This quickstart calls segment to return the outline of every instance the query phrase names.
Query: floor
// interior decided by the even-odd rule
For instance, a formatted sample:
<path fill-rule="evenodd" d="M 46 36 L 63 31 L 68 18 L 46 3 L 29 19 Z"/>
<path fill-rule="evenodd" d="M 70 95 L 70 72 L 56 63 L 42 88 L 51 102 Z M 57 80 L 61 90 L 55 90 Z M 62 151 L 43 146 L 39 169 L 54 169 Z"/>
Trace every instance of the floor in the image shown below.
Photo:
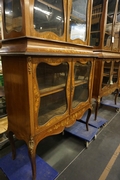
<path fill-rule="evenodd" d="M 60 134 L 55 136 L 51 136 L 46 138 L 40 142 L 37 148 L 37 154 L 46 162 L 57 171 L 58 171 L 59 175 L 57 176 L 56 180 L 120 180 L 120 112 L 115 110 L 117 109 L 112 107 L 102 105 L 99 109 L 98 116 L 104 118 L 109 121 L 101 128 L 99 130 L 97 134 L 97 138 L 92 140 L 87 149 L 85 141 L 70 134 L 66 132 L 64 134 Z M 0 157 L 2 157 L 11 151 L 10 145 L 8 141 L 0 151 Z M 0 170 L 0 180 L 7 180 L 7 177 Z M 16 146 L 19 147 L 25 142 L 16 140 Z M 109 95 L 106 99 L 114 100 L 114 95 Z M 120 97 L 118 97 L 118 103 L 120 103 Z"/>

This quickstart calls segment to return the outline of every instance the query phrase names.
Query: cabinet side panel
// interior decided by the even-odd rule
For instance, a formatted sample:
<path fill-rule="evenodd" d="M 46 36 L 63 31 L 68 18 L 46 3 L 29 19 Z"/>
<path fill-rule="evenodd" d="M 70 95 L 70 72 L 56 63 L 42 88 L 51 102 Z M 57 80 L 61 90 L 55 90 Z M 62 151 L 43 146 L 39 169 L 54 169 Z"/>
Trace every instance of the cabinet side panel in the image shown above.
<path fill-rule="evenodd" d="M 26 138 L 28 134 L 29 135 L 30 128 L 30 124 L 29 107 L 28 89 L 27 70 L 27 63 L 25 58 L 16 56 L 14 57 L 2 57 L 3 67 L 4 80 L 5 90 L 6 103 L 7 107 L 8 121 L 8 129 L 16 134 L 17 134 L 18 138 L 22 138 L 25 136 Z"/>
<path fill-rule="evenodd" d="M 102 61 L 96 60 L 95 63 L 94 77 L 93 84 L 93 91 L 92 95 L 94 99 L 95 97 L 95 99 L 98 98 L 99 93 L 101 86 L 100 80 L 101 78 L 101 67 Z"/>

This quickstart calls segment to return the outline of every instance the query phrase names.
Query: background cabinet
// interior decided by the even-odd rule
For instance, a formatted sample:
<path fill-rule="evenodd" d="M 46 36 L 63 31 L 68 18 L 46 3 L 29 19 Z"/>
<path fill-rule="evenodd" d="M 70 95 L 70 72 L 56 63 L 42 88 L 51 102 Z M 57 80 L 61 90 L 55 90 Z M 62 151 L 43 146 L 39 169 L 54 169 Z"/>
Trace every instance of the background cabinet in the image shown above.
<path fill-rule="evenodd" d="M 102 1 L 104 0 L 96 1 L 98 0 L 93 0 L 92 16 L 91 23 L 91 39 L 90 44 L 94 46 L 96 50 L 97 49 L 102 49 L 110 51 L 119 52 L 120 42 L 119 34 L 120 30 L 120 18 L 119 14 L 120 10 L 120 2 L 119 0 L 111 1 L 113 0 Z"/>
<path fill-rule="evenodd" d="M 114 56 L 113 59 L 106 58 L 102 59 L 100 59 L 96 60 L 95 65 L 95 72 L 93 88 L 93 98 L 97 99 L 96 100 L 96 105 L 95 116 L 95 120 L 97 117 L 97 111 L 102 97 L 110 94 L 115 91 L 116 91 L 115 100 L 115 105 L 116 103 L 117 97 L 119 93 L 120 83 L 120 59 L 114 59 Z"/>
<path fill-rule="evenodd" d="M 117 89 L 117 93 L 115 97 L 115 104 L 118 93 L 120 84 L 119 78 L 120 74 L 119 73 L 119 63 L 120 59 L 119 55 L 120 43 L 120 18 L 119 14 L 120 10 L 120 2 L 119 0 L 111 1 L 113 0 L 108 0 L 104 1 L 102 0 L 96 1 L 98 0 L 93 0 L 92 14 L 91 23 L 91 30 L 90 45 L 92 45 L 94 50 L 93 50 L 95 54 L 98 54 L 98 58 L 95 62 L 95 72 L 94 79 L 93 96 L 96 100 L 96 107 L 95 120 L 97 116 L 98 103 L 99 104 L 102 97 L 110 94 Z"/>

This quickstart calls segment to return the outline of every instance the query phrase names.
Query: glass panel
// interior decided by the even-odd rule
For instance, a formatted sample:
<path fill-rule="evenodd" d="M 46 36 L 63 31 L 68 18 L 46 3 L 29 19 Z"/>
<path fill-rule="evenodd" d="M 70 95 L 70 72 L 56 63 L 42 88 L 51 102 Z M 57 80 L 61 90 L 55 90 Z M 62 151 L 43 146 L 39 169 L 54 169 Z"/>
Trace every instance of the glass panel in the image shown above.
<path fill-rule="evenodd" d="M 39 64 L 38 64 L 36 72 L 37 76 L 38 85 L 40 90 L 40 97 L 41 95 L 40 102 L 40 106 L 38 118 L 38 123 L 39 125 L 43 125 L 47 122 L 53 117 L 57 115 L 64 114 L 67 109 L 66 89 L 67 78 L 68 74 L 68 65 L 67 63 L 63 63 L 59 65 L 55 66 L 49 65 L 45 63 L 41 63 Z"/>
<path fill-rule="evenodd" d="M 112 1 L 114 0 L 109 0 L 108 3 L 108 4 L 107 19 L 105 31 L 104 42 L 104 46 L 106 46 L 110 47 L 111 46 L 112 32 L 113 20 L 115 9 L 116 4 L 116 0 Z"/>
<path fill-rule="evenodd" d="M 22 14 L 20 0 L 4 0 L 5 12 L 5 23 L 6 31 L 9 32 L 13 30 L 16 30 L 14 31 L 20 32 L 22 28 Z"/>
<path fill-rule="evenodd" d="M 86 39 L 86 35 L 87 27 L 86 28 L 87 20 L 87 8 L 88 0 L 72 0 L 72 5 L 70 17 L 70 38 L 71 40 L 80 39 L 83 41 L 87 40 Z"/>
<path fill-rule="evenodd" d="M 108 63 L 109 62 L 105 62 L 104 65 L 103 75 L 102 88 L 109 84 L 112 84 L 112 78 L 110 77 L 111 67 L 112 62 Z"/>
<path fill-rule="evenodd" d="M 92 14 L 91 29 L 91 34 L 90 45 L 93 46 L 99 46 L 100 40 L 100 24 L 102 15 L 103 7 L 103 0 L 98 0 L 100 1 L 96 0 L 93 0 L 93 5 Z"/>
<path fill-rule="evenodd" d="M 75 108 L 79 103 L 87 101 L 87 100 L 89 96 L 89 79 L 91 67 L 91 62 L 86 63 L 88 64 L 83 64 L 79 62 L 77 62 L 75 63 L 74 72 L 75 81 L 74 94 L 72 103 L 72 107 Z"/>
<path fill-rule="evenodd" d="M 48 32 L 46 31 L 52 32 L 59 36 L 62 36 L 64 31 L 64 15 L 63 4 L 63 0 L 35 0 L 34 7 L 34 27 L 36 31 L 41 32 Z"/>
<path fill-rule="evenodd" d="M 114 62 L 113 76 L 113 83 L 116 83 L 118 80 L 118 74 L 120 63 L 120 62 Z"/>
<path fill-rule="evenodd" d="M 119 37 L 120 29 L 120 24 L 118 23 L 116 23 L 114 27 L 114 38 L 113 49 L 116 49 L 117 50 L 119 46 L 119 39 L 120 35 Z"/>
<path fill-rule="evenodd" d="M 119 45 L 119 41 L 120 33 L 119 35 L 120 31 L 120 0 L 118 4 L 117 18 L 117 22 L 115 23 L 114 30 L 114 38 L 113 49 L 118 49 Z"/>
<path fill-rule="evenodd" d="M 120 22 L 120 0 L 119 0 L 118 7 L 117 18 L 117 22 Z"/>

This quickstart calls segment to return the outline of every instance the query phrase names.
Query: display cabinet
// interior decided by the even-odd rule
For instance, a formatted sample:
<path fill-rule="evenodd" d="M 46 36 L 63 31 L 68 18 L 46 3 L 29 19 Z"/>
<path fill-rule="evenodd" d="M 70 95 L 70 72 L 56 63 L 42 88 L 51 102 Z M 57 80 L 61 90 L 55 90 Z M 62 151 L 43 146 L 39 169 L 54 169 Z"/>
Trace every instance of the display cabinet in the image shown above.
<path fill-rule="evenodd" d="M 91 22 L 91 30 L 90 45 L 94 46 L 95 49 L 101 49 L 109 51 L 119 52 L 120 46 L 119 30 L 120 28 L 120 14 L 119 16 L 120 10 L 120 2 L 119 0 L 115 0 L 115 1 L 110 0 L 102 1 L 104 0 L 96 1 L 98 0 L 93 0 L 92 17 Z"/>
<path fill-rule="evenodd" d="M 104 1 L 102 0 L 96 1 L 98 0 L 93 0 L 92 15 L 91 22 L 90 45 L 92 45 L 94 50 L 93 50 L 95 54 L 98 54 L 98 57 L 95 62 L 95 70 L 93 90 L 93 96 L 96 100 L 95 120 L 97 117 L 97 111 L 102 97 L 110 94 L 116 90 L 115 103 L 116 105 L 116 100 L 119 90 L 120 85 L 120 81 L 119 76 L 120 76 L 119 71 L 119 64 L 120 60 L 119 56 L 120 44 L 120 37 L 119 39 L 120 31 L 120 18 L 119 14 L 120 10 L 120 2 L 119 0 L 111 1 L 113 0 L 108 0 Z"/>
<path fill-rule="evenodd" d="M 97 118 L 97 114 L 100 103 L 103 96 L 106 96 L 116 91 L 114 103 L 117 104 L 117 97 L 119 93 L 120 85 L 120 62 L 119 55 L 117 59 L 113 56 L 111 61 L 111 58 L 104 58 L 96 60 L 95 65 L 95 72 L 93 88 L 93 98 L 97 99 L 96 100 L 95 118 L 95 121 Z M 115 56 L 116 57 L 116 54 Z"/>
<path fill-rule="evenodd" d="M 6 102 L 8 119 L 8 136 L 12 145 L 13 155 L 13 159 L 15 156 L 15 150 L 13 140 L 13 134 L 15 134 L 16 138 L 24 140 L 27 144 L 31 162 L 33 175 L 33 179 L 35 179 L 36 173 L 36 167 L 35 160 L 36 148 L 39 142 L 44 138 L 51 135 L 57 134 L 63 131 L 65 127 L 72 126 L 76 120 L 80 119 L 88 109 L 88 115 L 86 121 L 86 130 L 88 130 L 88 123 L 92 107 L 91 103 L 93 82 L 95 56 L 92 47 L 88 46 L 90 41 L 90 24 L 91 20 L 90 16 L 91 12 L 91 0 L 81 1 L 83 0 L 11 0 L 5 0 L 1 2 L 3 32 L 2 47 L 0 51 L 2 58 Z"/>

